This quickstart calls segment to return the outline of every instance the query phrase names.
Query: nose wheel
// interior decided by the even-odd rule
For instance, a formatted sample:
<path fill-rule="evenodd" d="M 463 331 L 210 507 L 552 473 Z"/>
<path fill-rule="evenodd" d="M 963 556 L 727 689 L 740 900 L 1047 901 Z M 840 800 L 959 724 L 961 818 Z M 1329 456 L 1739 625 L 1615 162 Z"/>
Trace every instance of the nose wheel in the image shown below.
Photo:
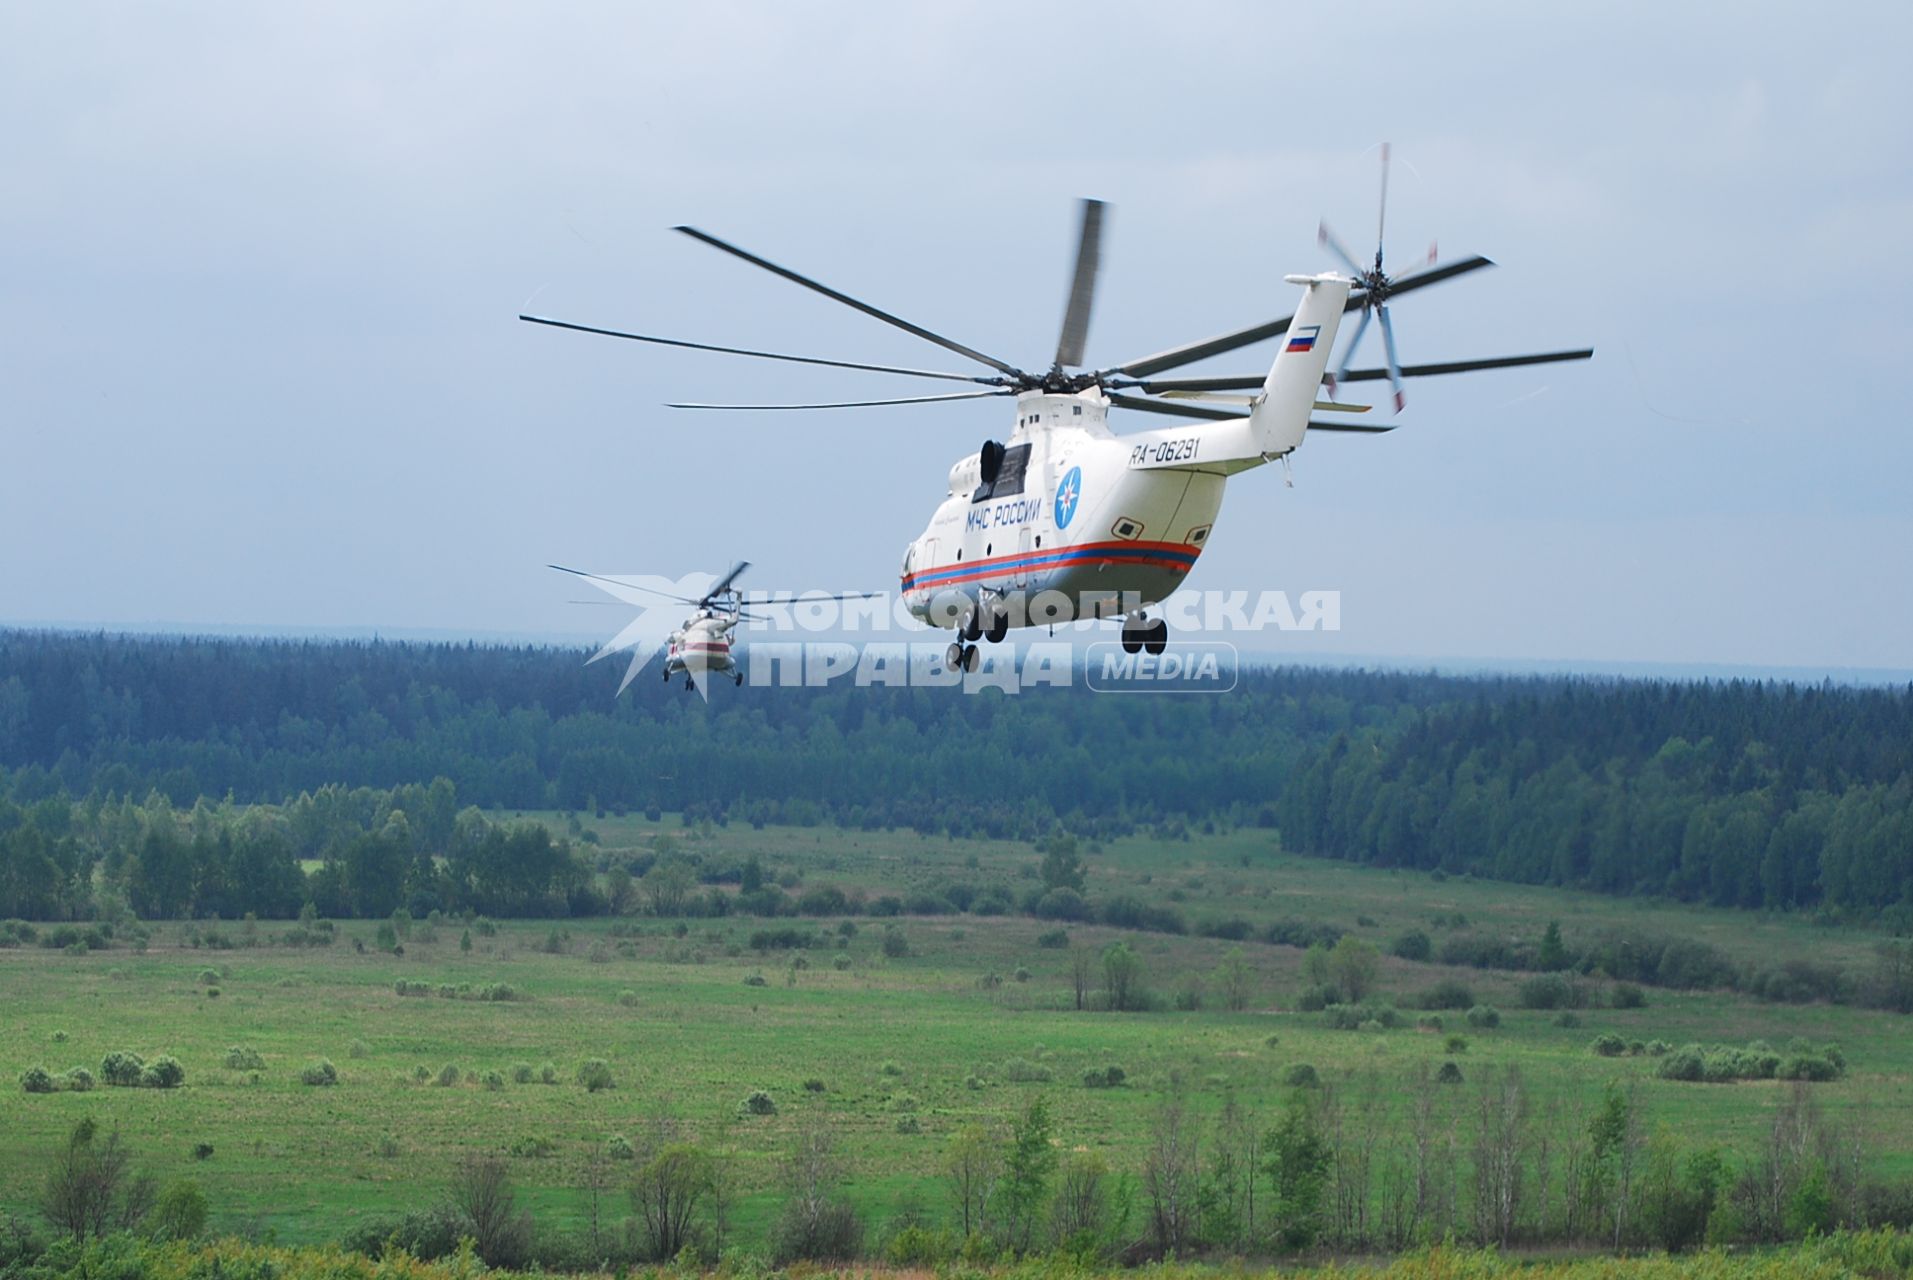
<path fill-rule="evenodd" d="M 1152 655 L 1159 655 L 1165 652 L 1168 644 L 1168 626 L 1164 619 L 1149 619 L 1146 615 L 1138 614 L 1124 620 L 1121 636 L 1121 644 L 1125 653 L 1134 654 L 1145 651 Z"/>

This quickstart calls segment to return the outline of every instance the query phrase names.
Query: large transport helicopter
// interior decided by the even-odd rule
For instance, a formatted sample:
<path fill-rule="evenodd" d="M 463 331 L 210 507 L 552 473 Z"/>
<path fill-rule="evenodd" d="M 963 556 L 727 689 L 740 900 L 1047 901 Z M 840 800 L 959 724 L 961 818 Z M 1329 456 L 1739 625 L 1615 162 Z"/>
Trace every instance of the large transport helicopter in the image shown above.
<path fill-rule="evenodd" d="M 1389 299 L 1493 265 L 1480 256 L 1436 264 L 1393 277 L 1384 269 L 1380 220 L 1373 266 L 1362 268 L 1323 224 L 1320 237 L 1350 272 L 1285 276 L 1302 294 L 1294 314 L 1113 366 L 1082 368 L 1098 269 L 1105 204 L 1086 199 L 1082 211 L 1075 267 L 1055 357 L 1047 372 L 1032 374 L 691 227 L 675 228 L 694 239 L 984 366 L 987 374 L 933 371 L 718 346 L 521 315 L 524 321 L 665 346 L 969 384 L 980 389 L 896 398 L 805 404 L 672 404 L 673 408 L 715 410 L 829 410 L 999 397 L 1015 399 L 1015 422 L 1003 441 L 989 440 L 950 468 L 946 492 L 922 533 L 906 549 L 901 570 L 902 597 L 914 617 L 958 633 L 947 654 L 948 666 L 974 671 L 979 662 L 976 640 L 1002 641 L 1011 629 L 1091 618 L 1121 618 L 1124 650 L 1162 653 L 1168 642 L 1167 623 L 1147 612 L 1181 586 L 1208 542 L 1229 477 L 1279 459 L 1286 460 L 1310 432 L 1384 433 L 1393 426 L 1312 415 L 1368 411 L 1334 398 L 1348 384 L 1387 379 L 1396 413 L 1404 406 L 1404 379 L 1588 359 L 1590 348 L 1404 366 L 1397 361 Z M 1161 373 L 1271 339 L 1281 340 L 1266 374 L 1163 379 Z M 1108 424 L 1112 408 L 1194 419 L 1195 423 L 1117 435 Z M 1378 322 L 1386 350 L 1383 368 L 1347 367 L 1372 318 Z M 1362 315 L 1338 371 L 1328 372 L 1341 317 L 1358 309 Z M 1386 214 L 1387 151 L 1383 149 L 1382 208 Z"/>
<path fill-rule="evenodd" d="M 682 675 L 686 691 L 704 686 L 712 677 L 729 677 L 735 685 L 741 685 L 745 677 L 733 651 L 732 635 L 739 621 L 758 619 L 747 608 L 736 582 L 751 565 L 740 560 L 698 596 L 686 596 L 655 587 L 558 565 L 547 567 L 597 583 L 617 598 L 639 604 L 633 593 L 651 596 L 690 607 L 694 611 L 666 637 L 661 676 L 665 682 Z M 599 650 L 589 661 L 596 661 L 624 648 L 636 650 L 624 681 L 626 686 L 651 655 L 640 640 L 635 623 Z M 805 601 L 869 599 L 867 592 L 827 595 L 807 592 Z"/>

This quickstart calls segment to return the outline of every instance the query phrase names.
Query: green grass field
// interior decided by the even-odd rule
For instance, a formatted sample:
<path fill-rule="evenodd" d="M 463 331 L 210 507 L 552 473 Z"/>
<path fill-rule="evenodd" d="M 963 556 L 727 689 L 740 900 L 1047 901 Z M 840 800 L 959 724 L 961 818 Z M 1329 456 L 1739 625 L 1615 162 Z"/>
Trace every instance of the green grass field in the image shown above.
<path fill-rule="evenodd" d="M 1303 957 L 1298 949 L 1241 944 L 1255 977 L 1250 1010 L 1115 1014 L 1072 1010 L 1068 952 L 1037 945 L 1049 925 L 1025 917 L 904 918 L 910 956 L 884 957 L 881 922 L 864 918 L 842 951 L 755 954 L 744 944 L 765 920 L 652 920 L 559 922 L 569 935 L 561 954 L 544 951 L 551 922 L 509 922 L 464 953 L 455 921 L 393 955 L 373 949 L 374 922 L 349 922 L 331 949 L 192 950 L 184 926 L 162 925 L 146 953 L 0 951 L 6 1090 L 0 1093 L 0 1208 L 30 1209 L 46 1155 L 81 1115 L 118 1125 L 155 1174 L 196 1178 L 214 1206 L 214 1227 L 304 1242 L 335 1239 L 366 1218 L 430 1203 L 459 1153 L 544 1138 L 553 1154 L 513 1158 L 513 1172 L 543 1224 L 582 1221 L 584 1157 L 613 1133 L 635 1136 L 648 1116 L 668 1110 L 709 1147 L 731 1153 L 741 1238 L 757 1236 L 776 1200 L 777 1160 L 802 1116 L 826 1114 L 849 1160 L 853 1194 L 873 1222 L 912 1198 L 942 1213 L 938 1158 L 951 1131 L 968 1120 L 1003 1121 L 1033 1089 L 1047 1092 L 1064 1147 L 1103 1151 L 1119 1170 L 1139 1166 L 1153 1113 L 1173 1087 L 1210 1110 L 1230 1095 L 1267 1118 L 1283 1100 L 1282 1070 L 1307 1061 L 1333 1084 L 1375 1080 L 1383 1104 L 1396 1103 L 1414 1063 L 1447 1061 L 1442 1036 L 1411 1028 L 1344 1033 L 1292 1008 Z M 1610 1079 L 1638 1079 L 1652 1125 L 1747 1152 L 1758 1143 L 1782 1085 L 1686 1085 L 1654 1079 L 1651 1058 L 1596 1058 L 1588 1042 L 1604 1030 L 1642 1041 L 1838 1041 L 1851 1063 L 1846 1079 L 1815 1087 L 1826 1109 L 1866 1132 L 1880 1168 L 1913 1173 L 1913 1021 L 1833 1006 L 1772 1006 L 1728 994 L 1652 991 L 1643 1010 L 1586 1009 L 1572 1030 L 1515 1004 L 1519 976 L 1384 960 L 1380 989 L 1399 1000 L 1445 976 L 1459 977 L 1504 1014 L 1498 1031 L 1473 1031 L 1445 1015 L 1470 1044 L 1456 1059 L 1472 1081 L 1493 1065 L 1518 1064 L 1543 1115 L 1568 1117 Z M 1708 940 L 1736 959 L 1765 962 L 1796 955 L 1861 965 L 1873 938 L 1798 921 L 1358 868 L 1279 854 L 1271 832 L 1247 831 L 1181 841 L 1125 840 L 1088 857 L 1090 891 L 1174 904 L 1188 916 L 1331 921 L 1379 943 L 1440 913 L 1465 912 L 1475 928 L 1533 937 L 1553 918 L 1569 935 L 1616 923 Z M 705 855 L 756 853 L 771 874 L 876 894 L 961 878 L 1025 888 L 1038 857 L 1026 846 L 817 829 L 731 827 L 700 838 L 668 822 L 585 821 L 605 849 L 641 847 L 663 829 Z M 187 1070 L 186 1087 L 27 1095 L 13 1082 L 27 1066 L 92 1068 L 116 1049 L 177 1056 Z M 1165 994 L 1213 971 L 1234 943 L 1071 925 L 1073 950 L 1126 938 L 1145 961 L 1147 986 Z M 555 1062 L 559 1084 L 416 1083 L 415 1067 L 482 1072 Z M 397 996 L 397 980 L 442 984 L 509 982 L 526 998 L 507 1003 Z M 590 1094 L 572 1081 L 578 1062 L 597 1056 L 611 1063 L 617 1088 Z M 228 1045 L 256 1047 L 266 1061 L 258 1077 L 221 1066 Z M 323 1055 L 339 1069 L 335 1088 L 302 1086 L 299 1067 Z M 1083 1072 L 1115 1063 L 1129 1074 L 1124 1088 L 1085 1089 Z M 743 1098 L 761 1088 L 778 1103 L 775 1116 L 743 1115 Z M 1049 1082 L 1010 1082 L 1012 1058 L 1048 1069 Z M 773 922 L 834 930 L 837 920 Z M 898 1133 L 902 1116 L 914 1115 L 922 1132 Z M 201 975 L 219 969 L 217 998 Z"/>

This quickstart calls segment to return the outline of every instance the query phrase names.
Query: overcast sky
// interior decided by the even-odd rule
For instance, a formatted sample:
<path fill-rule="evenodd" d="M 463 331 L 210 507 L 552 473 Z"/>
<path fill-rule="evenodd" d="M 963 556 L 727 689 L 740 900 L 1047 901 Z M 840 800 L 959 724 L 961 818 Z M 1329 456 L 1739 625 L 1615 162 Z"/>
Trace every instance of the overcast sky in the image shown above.
<path fill-rule="evenodd" d="M 713 342 L 947 369 L 956 358 L 669 232 L 688 221 L 1025 367 L 1048 362 L 1063 305 L 1078 196 L 1112 201 L 1090 360 L 1105 365 L 1291 310 L 1283 273 L 1328 267 L 1313 238 L 1323 214 L 1354 244 L 1372 244 L 1378 141 L 1395 145 L 1390 259 L 1483 252 L 1502 265 L 1398 303 L 1395 324 L 1407 362 L 1593 344 L 1593 363 L 1420 382 L 1392 436 L 1312 438 L 1296 456 L 1293 490 L 1274 467 L 1235 480 L 1192 587 L 1341 591 L 1343 631 L 1306 648 L 1392 657 L 1913 668 L 1913 436 L 1905 389 L 1913 260 L 1913 9 L 1881 6 L 1066 4 L 432 4 L 0 4 L 0 622 L 564 634 L 611 629 L 546 562 L 674 576 L 750 558 L 757 587 L 894 589 L 900 555 L 942 493 L 949 464 L 1012 424 L 1002 401 L 799 415 L 686 414 L 665 399 L 837 399 L 912 393 L 914 382 L 641 347 L 518 324 L 520 310 Z M 1191 371 L 1260 372 L 1266 346 Z"/>

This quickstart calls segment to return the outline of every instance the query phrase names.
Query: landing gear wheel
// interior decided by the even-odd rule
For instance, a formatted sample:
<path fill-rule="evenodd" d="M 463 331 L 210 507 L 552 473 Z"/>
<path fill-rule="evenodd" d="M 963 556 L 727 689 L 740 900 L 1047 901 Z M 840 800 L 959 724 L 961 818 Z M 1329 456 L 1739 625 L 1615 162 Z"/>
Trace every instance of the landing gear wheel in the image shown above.
<path fill-rule="evenodd" d="M 1009 620 L 1007 612 L 999 610 L 991 614 L 985 633 L 985 637 L 991 644 L 1000 643 L 1006 638 L 1009 628 Z"/>
<path fill-rule="evenodd" d="M 742 671 L 733 673 L 733 677 L 734 685 L 740 687 L 744 681 Z"/>
<path fill-rule="evenodd" d="M 961 671 L 965 659 L 966 647 L 960 642 L 952 642 L 945 651 L 945 666 L 949 671 Z"/>
<path fill-rule="evenodd" d="M 980 611 L 973 607 L 965 615 L 959 631 L 959 638 L 966 642 L 974 642 L 981 637 L 983 629 Z"/>
<path fill-rule="evenodd" d="M 661 672 L 662 679 L 668 684 L 671 679 L 671 673 L 667 668 Z"/>
<path fill-rule="evenodd" d="M 977 671 L 980 665 L 980 650 L 973 645 L 965 648 L 962 663 L 965 673 L 973 673 Z"/>
<path fill-rule="evenodd" d="M 694 682 L 691 677 L 687 675 L 683 687 L 687 691 L 692 691 L 694 688 Z"/>
<path fill-rule="evenodd" d="M 1141 652 L 1154 634 L 1154 626 L 1145 614 L 1139 613 L 1124 619 L 1121 632 L 1121 645 L 1126 654 L 1135 654 Z M 1160 652 L 1152 648 L 1151 652 Z"/>
<path fill-rule="evenodd" d="M 1168 629 L 1166 620 L 1158 619 L 1144 635 L 1143 646 L 1150 655 L 1159 655 L 1165 652 L 1168 644 Z"/>

